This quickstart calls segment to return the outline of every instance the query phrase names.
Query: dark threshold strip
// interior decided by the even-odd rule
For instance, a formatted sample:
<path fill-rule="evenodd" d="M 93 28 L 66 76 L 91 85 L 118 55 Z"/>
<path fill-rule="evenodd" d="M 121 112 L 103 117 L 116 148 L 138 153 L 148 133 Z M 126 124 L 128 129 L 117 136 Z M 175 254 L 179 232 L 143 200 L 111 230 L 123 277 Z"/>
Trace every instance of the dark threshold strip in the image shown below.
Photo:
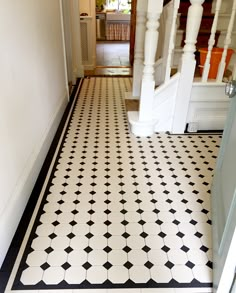
<path fill-rule="evenodd" d="M 76 95 L 77 90 L 80 84 L 80 79 L 79 77 L 71 94 L 69 102 L 66 108 L 59 125 L 50 147 L 38 177 L 33 189 L 26 207 L 16 231 L 11 243 L 4 261 L 0 270 L 0 293 L 3 293 L 5 289 L 12 270 L 17 256 L 22 242 L 24 238 L 27 229 L 35 207 L 41 190 L 47 175 L 48 170 L 50 166 L 60 138 L 67 118 Z"/>

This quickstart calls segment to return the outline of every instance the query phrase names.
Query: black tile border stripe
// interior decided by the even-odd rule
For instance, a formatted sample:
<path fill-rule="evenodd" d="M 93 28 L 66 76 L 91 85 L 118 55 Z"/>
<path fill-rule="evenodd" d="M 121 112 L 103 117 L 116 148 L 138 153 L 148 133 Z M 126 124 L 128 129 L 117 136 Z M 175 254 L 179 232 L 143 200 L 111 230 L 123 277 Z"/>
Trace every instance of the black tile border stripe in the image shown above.
<path fill-rule="evenodd" d="M 42 167 L 27 204 L 21 219 L 11 243 L 6 256 L 2 265 L 0 269 L 0 293 L 4 292 L 16 259 L 18 254 L 31 218 L 34 210 L 37 203 L 38 197 L 42 188 L 48 172 L 51 163 L 58 144 L 60 138 L 67 118 L 74 101 L 77 97 L 75 97 L 79 87 L 81 88 L 82 79 L 78 78 L 72 92 L 67 106 L 65 110 L 57 130 L 55 135 L 50 146 L 49 150 L 45 159 Z"/>
<path fill-rule="evenodd" d="M 12 290 L 51 290 L 58 289 L 56 290 L 75 289 L 109 289 L 146 288 L 207 288 L 211 288 L 213 283 L 202 283 L 195 279 L 194 279 L 189 283 L 180 283 L 173 279 L 167 283 L 157 283 L 151 279 L 146 283 L 135 283 L 131 280 L 129 280 L 125 283 L 121 284 L 114 284 L 107 279 L 103 284 L 90 284 L 87 280 L 80 284 L 69 284 L 64 281 L 56 285 L 47 285 L 42 281 L 34 285 L 25 285 L 21 284 L 20 279 L 22 271 L 25 269 L 25 262 L 28 254 L 30 250 L 31 244 L 34 238 L 34 231 L 35 231 L 44 206 L 52 178 L 58 162 L 60 155 L 61 150 L 65 141 L 65 140 L 76 105 L 75 102 L 72 111 L 65 129 L 65 132 L 62 139 L 59 150 L 56 157 L 45 191 L 32 229 L 22 256 L 12 288 Z M 70 110 L 71 111 L 72 101 L 70 107 L 65 118 L 65 122 Z M 87 79 L 88 79 L 97 77 L 88 76 Z M 53 157 L 57 144 L 52 155 Z M 41 192 L 41 187 L 39 191 L 37 195 Z M 60 135 L 64 125 L 63 123 Z M 59 142 L 60 134 L 57 142 Z M 44 181 L 43 179 L 42 184 L 43 186 Z M 25 230 L 25 232 L 27 228 L 27 223 Z M 25 225 L 24 221 L 22 225 Z M 48 165 L 50 165 L 51 161 L 50 162 Z M 111 76 L 107 76 L 108 78 Z"/>

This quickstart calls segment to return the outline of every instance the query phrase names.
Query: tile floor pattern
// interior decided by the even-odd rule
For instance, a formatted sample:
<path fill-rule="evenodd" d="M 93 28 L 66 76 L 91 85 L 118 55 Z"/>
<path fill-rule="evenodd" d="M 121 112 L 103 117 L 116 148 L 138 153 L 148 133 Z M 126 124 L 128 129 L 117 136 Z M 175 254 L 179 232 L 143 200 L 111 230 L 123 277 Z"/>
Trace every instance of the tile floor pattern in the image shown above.
<path fill-rule="evenodd" d="M 129 42 L 107 41 L 98 41 L 96 45 L 96 65 L 99 66 L 130 66 L 129 57 Z"/>
<path fill-rule="evenodd" d="M 40 206 L 39 211 L 28 241 L 15 278 L 12 292 L 19 290 L 102 288 L 159 288 L 200 287 L 198 292 L 209 292 L 212 280 L 212 261 L 210 195 L 209 190 L 221 135 L 180 135 L 156 134 L 148 138 L 133 137 L 129 131 L 124 100 L 124 92 L 130 90 L 130 78 L 89 78 L 84 80 L 78 100 L 75 105 Z M 209 287 L 205 291 L 201 287 Z"/>

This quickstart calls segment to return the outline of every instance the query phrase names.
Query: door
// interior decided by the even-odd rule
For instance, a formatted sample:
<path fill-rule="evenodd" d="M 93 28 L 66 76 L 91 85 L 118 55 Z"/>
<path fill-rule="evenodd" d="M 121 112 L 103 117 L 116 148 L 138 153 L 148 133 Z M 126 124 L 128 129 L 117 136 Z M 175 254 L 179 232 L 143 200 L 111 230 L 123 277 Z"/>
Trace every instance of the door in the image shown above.
<path fill-rule="evenodd" d="M 213 230 L 213 282 L 214 292 L 221 293 L 230 292 L 230 289 L 233 283 L 236 265 L 236 183 L 236 89 L 236 81 L 233 81 L 231 85 L 230 106 L 223 136 L 218 158 L 212 186 L 212 208 Z M 226 93 L 229 95 L 229 91 Z"/>
<path fill-rule="evenodd" d="M 131 12 L 130 29 L 130 64 L 133 65 L 134 59 L 134 53 L 135 41 L 136 23 L 136 14 L 137 4 L 137 0 L 132 0 L 131 5 Z"/>

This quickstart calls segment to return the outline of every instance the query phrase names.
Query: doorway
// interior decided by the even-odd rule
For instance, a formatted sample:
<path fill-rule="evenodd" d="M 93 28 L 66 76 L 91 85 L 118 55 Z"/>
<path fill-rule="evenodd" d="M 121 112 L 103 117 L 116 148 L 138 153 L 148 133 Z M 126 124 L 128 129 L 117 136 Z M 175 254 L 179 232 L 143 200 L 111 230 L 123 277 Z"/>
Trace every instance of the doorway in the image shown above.
<path fill-rule="evenodd" d="M 131 32 L 132 22 L 132 10 L 134 1 L 124 0 L 96 0 L 96 72 L 111 75 L 131 75 L 132 73 L 130 58 L 130 43 L 133 36 Z"/>

